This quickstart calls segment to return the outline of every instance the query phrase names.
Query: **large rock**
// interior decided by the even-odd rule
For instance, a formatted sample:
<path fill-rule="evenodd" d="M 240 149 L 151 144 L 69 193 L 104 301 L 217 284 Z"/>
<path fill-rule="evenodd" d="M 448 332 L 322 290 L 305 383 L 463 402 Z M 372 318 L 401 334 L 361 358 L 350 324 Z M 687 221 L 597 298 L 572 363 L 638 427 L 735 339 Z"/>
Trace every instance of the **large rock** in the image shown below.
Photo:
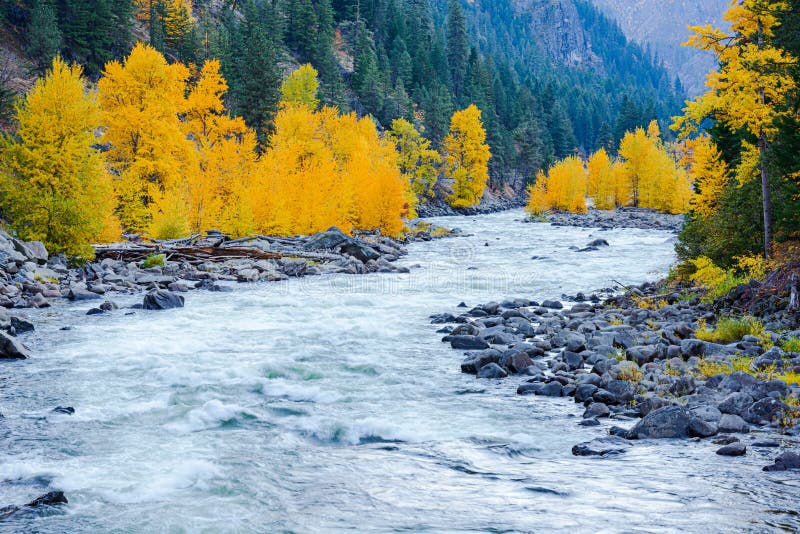
<path fill-rule="evenodd" d="M 463 335 L 450 336 L 451 347 L 455 349 L 470 350 L 481 350 L 489 348 L 489 344 L 485 341 L 475 336 Z"/>
<path fill-rule="evenodd" d="M 327 231 L 318 233 L 311 237 L 304 246 L 307 250 L 322 250 L 326 249 L 330 250 L 337 249 L 365 263 L 370 260 L 376 260 L 381 256 L 378 252 L 361 241 L 345 234 L 339 229 L 335 227 L 331 227 Z"/>
<path fill-rule="evenodd" d="M 27 508 L 36 508 L 44 506 L 51 506 L 59 504 L 64 504 L 69 503 L 62 491 L 52 491 L 43 495 L 24 505 Z M 6 519 L 22 509 L 24 507 L 12 505 L 0 508 L 0 520 Z"/>
<path fill-rule="evenodd" d="M 0 359 L 27 359 L 30 355 L 28 349 L 18 341 L 2 332 L 0 332 Z"/>
<path fill-rule="evenodd" d="M 480 378 L 496 379 L 497 378 L 504 378 L 508 376 L 508 373 L 501 367 L 495 363 L 489 363 L 481 368 L 476 375 Z"/>
<path fill-rule="evenodd" d="M 740 416 L 733 414 L 725 414 L 719 419 L 718 428 L 719 432 L 724 433 L 749 433 L 749 427 L 745 421 Z"/>
<path fill-rule="evenodd" d="M 718 408 L 722 413 L 729 414 L 734 414 L 739 416 L 743 416 L 751 406 L 754 401 L 753 397 L 746 393 L 737 391 L 729 395 L 719 403 Z"/>
<path fill-rule="evenodd" d="M 763 471 L 785 471 L 791 469 L 800 469 L 800 453 L 793 451 L 787 451 L 777 457 L 772 465 L 763 467 Z"/>
<path fill-rule="evenodd" d="M 184 297 L 167 290 L 153 290 L 146 295 L 143 302 L 143 309 L 148 310 L 163 310 L 175 308 L 179 308 L 184 306 Z"/>
<path fill-rule="evenodd" d="M 791 408 L 779 400 L 771 397 L 766 397 L 757 401 L 750 406 L 742 416 L 746 422 L 756 424 L 767 424 L 778 418 L 784 414 L 789 412 Z"/>
<path fill-rule="evenodd" d="M 42 264 L 46 263 L 48 259 L 48 253 L 43 243 L 39 241 L 24 242 L 16 239 L 13 239 L 14 248 L 28 259 L 35 262 Z"/>
<path fill-rule="evenodd" d="M 686 409 L 680 406 L 667 406 L 653 411 L 649 413 L 632 428 L 628 433 L 628 439 L 679 438 L 687 437 L 689 425 L 692 416 Z"/>
<path fill-rule="evenodd" d="M 746 454 L 746 446 L 740 442 L 736 442 L 722 447 L 716 451 L 716 455 L 729 456 L 742 456 Z"/>

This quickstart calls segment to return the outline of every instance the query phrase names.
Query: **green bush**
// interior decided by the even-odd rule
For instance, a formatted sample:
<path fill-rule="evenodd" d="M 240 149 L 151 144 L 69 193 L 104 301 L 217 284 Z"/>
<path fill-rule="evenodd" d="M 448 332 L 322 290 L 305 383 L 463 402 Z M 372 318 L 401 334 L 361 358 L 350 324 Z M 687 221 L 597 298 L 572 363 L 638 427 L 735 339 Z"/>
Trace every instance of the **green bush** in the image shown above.
<path fill-rule="evenodd" d="M 147 269 L 148 268 L 157 267 L 155 266 L 163 267 L 166 262 L 166 256 L 163 254 L 151 254 L 144 259 L 143 264 L 143 268 Z"/>

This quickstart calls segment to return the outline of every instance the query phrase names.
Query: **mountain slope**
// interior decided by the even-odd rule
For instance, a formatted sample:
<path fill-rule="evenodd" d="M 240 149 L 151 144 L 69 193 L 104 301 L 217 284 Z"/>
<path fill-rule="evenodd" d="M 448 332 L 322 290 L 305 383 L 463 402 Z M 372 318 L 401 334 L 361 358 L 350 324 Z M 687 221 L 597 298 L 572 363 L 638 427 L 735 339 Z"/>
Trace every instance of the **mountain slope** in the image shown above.
<path fill-rule="evenodd" d="M 617 21 L 629 38 L 643 45 L 649 45 L 672 73 L 679 76 L 688 94 L 692 96 L 702 92 L 705 80 L 705 74 L 716 66 L 711 54 L 680 46 L 687 40 L 689 33 L 687 26 L 710 24 L 714 26 L 722 25 L 722 15 L 731 3 L 727 0 L 592 0 L 603 12 Z"/>

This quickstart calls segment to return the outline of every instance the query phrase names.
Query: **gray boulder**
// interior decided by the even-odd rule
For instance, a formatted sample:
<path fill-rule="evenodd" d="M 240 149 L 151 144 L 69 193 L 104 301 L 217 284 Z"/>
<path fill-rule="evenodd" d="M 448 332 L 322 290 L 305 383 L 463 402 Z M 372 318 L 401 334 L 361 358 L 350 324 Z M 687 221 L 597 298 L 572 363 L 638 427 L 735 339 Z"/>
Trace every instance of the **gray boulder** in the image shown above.
<path fill-rule="evenodd" d="M 716 451 L 716 455 L 729 456 L 742 456 L 746 454 L 747 447 L 741 442 L 736 442 L 722 447 Z"/>
<path fill-rule="evenodd" d="M 0 359 L 26 359 L 31 355 L 27 348 L 18 341 L 2 332 L 0 332 Z"/>
<path fill-rule="evenodd" d="M 451 347 L 455 349 L 470 350 L 481 350 L 489 348 L 489 344 L 485 341 L 475 336 L 463 335 L 450 336 Z"/>
<path fill-rule="evenodd" d="M 491 379 L 504 378 L 508 376 L 508 373 L 501 367 L 495 363 L 490 363 L 480 368 L 477 374 L 478 378 L 484 378 Z"/>
<path fill-rule="evenodd" d="M 750 406 L 742 416 L 745 421 L 754 424 L 759 424 L 763 423 L 768 424 L 791 410 L 790 407 L 779 400 L 771 397 L 766 397 L 757 401 Z"/>
<path fill-rule="evenodd" d="M 723 414 L 718 423 L 718 431 L 724 433 L 749 433 L 749 427 L 745 421 L 740 416 L 732 414 Z"/>
<path fill-rule="evenodd" d="M 777 457 L 772 465 L 763 467 L 763 471 L 784 471 L 792 469 L 800 469 L 800 453 L 793 451 L 787 451 Z"/>
<path fill-rule="evenodd" d="M 739 416 L 743 416 L 753 403 L 754 399 L 749 394 L 742 392 L 734 392 L 723 399 L 718 405 L 720 412 L 727 414 L 734 414 Z"/>
<path fill-rule="evenodd" d="M 163 310 L 175 308 L 179 308 L 184 306 L 184 297 L 167 290 L 154 290 L 145 295 L 143 303 L 143 309 L 148 310 Z"/>
<path fill-rule="evenodd" d="M 692 417 L 690 413 L 684 408 L 680 406 L 667 406 L 653 411 L 649 413 L 642 419 L 627 434 L 628 439 L 680 438 L 688 436 L 689 423 Z"/>

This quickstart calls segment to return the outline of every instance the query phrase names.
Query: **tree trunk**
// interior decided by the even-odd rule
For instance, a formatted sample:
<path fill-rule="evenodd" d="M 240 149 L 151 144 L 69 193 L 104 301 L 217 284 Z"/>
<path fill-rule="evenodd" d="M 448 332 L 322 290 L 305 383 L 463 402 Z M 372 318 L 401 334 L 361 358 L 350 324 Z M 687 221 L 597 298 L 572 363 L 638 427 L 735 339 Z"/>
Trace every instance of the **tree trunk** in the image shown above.
<path fill-rule="evenodd" d="M 787 310 L 790 311 L 796 311 L 800 310 L 800 303 L 798 300 L 798 281 L 797 274 L 793 273 L 791 277 L 790 286 L 790 297 L 789 304 Z"/>
<path fill-rule="evenodd" d="M 769 259 L 771 255 L 772 235 L 772 220 L 771 209 L 772 211 L 770 184 L 766 158 L 767 144 L 766 135 L 762 128 L 759 138 L 759 147 L 761 174 L 762 204 L 764 227 L 764 255 L 765 259 Z"/>

